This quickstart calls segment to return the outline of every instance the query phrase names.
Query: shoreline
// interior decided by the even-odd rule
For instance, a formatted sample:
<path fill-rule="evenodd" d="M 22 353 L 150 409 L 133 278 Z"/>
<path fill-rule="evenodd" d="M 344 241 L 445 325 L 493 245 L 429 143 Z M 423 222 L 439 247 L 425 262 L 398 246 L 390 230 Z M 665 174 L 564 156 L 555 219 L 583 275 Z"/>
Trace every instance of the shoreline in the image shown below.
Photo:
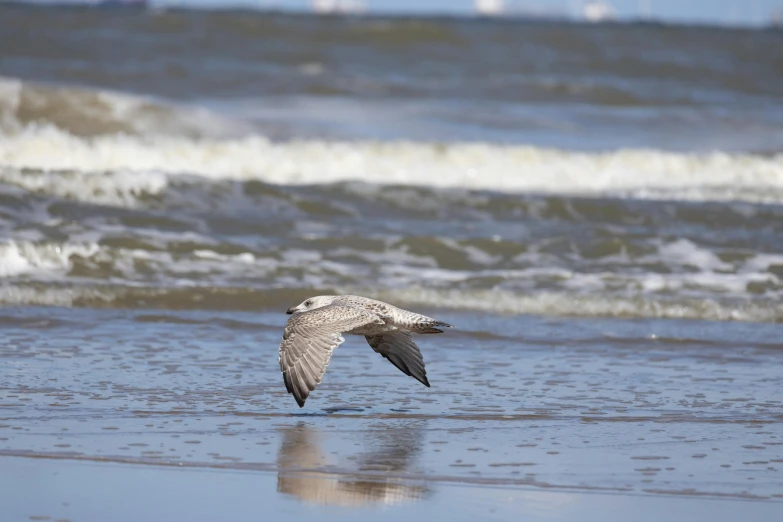
<path fill-rule="evenodd" d="M 273 513 L 280 520 L 292 520 L 314 515 L 313 509 L 318 509 L 319 520 L 365 520 L 371 514 L 375 520 L 398 520 L 400 516 L 445 516 L 459 520 L 475 519 L 504 520 L 519 517 L 529 520 L 559 520 L 606 521 L 623 520 L 654 521 L 663 516 L 672 521 L 687 521 L 696 516 L 719 522 L 745 517 L 772 520 L 780 509 L 779 502 L 762 502 L 739 499 L 724 499 L 523 489 L 503 486 L 468 485 L 427 481 L 346 482 L 343 477 L 322 478 L 298 474 L 276 474 L 272 472 L 195 472 L 189 469 L 169 469 L 63 462 L 45 468 L 36 460 L 2 458 L 3 465 L 9 472 L 0 477 L 0 484 L 8 501 L 4 511 L 9 520 L 57 520 L 110 519 L 117 522 L 147 519 L 213 520 L 217 517 L 228 517 L 234 520 L 255 520 Z M 310 486 L 309 492 L 297 489 Z"/>
<path fill-rule="evenodd" d="M 21 451 L 17 452 L 0 450 L 0 459 L 32 459 L 44 461 L 62 461 L 72 463 L 83 463 L 130 466 L 150 468 L 222 472 L 276 474 L 280 476 L 317 480 L 336 481 L 351 479 L 377 483 L 429 484 L 471 487 L 481 487 L 528 491 L 546 491 L 558 493 L 591 494 L 613 494 L 637 497 L 691 498 L 696 499 L 783 502 L 783 493 L 764 496 L 740 493 L 736 494 L 702 491 L 685 488 L 681 490 L 635 490 L 631 488 L 538 483 L 521 479 L 507 479 L 477 478 L 442 475 L 422 475 L 315 468 L 287 469 L 278 467 L 274 464 L 259 462 L 225 464 L 205 462 L 169 462 L 122 457 L 118 455 L 92 456 L 53 452 L 47 454 Z M 514 463 L 510 465 L 524 465 Z"/>

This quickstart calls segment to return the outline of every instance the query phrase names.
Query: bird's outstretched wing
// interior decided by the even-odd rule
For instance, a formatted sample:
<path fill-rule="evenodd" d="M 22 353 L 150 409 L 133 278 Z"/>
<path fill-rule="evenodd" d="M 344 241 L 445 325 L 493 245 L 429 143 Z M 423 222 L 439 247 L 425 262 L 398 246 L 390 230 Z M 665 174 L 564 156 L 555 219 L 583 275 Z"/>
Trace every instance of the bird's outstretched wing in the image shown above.
<path fill-rule="evenodd" d="M 411 338 L 410 334 L 400 331 L 391 331 L 379 335 L 365 336 L 369 344 L 373 350 L 379 353 L 405 374 L 413 377 L 426 386 L 430 387 L 426 374 L 424 361 L 421 353 L 418 347 Z"/>
<path fill-rule="evenodd" d="M 303 407 L 309 394 L 321 382 L 333 350 L 344 341 L 341 334 L 370 324 L 385 324 L 379 317 L 359 308 L 350 306 L 330 305 L 315 310 L 294 314 L 287 323 L 279 349 L 279 362 L 287 391 L 293 395 L 299 406 Z"/>

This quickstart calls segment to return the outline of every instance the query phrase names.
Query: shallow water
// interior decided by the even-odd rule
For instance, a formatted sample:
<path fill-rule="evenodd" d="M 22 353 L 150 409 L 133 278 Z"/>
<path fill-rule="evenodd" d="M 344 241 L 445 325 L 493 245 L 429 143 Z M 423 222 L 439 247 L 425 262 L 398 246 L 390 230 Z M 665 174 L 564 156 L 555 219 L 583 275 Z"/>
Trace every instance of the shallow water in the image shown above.
<path fill-rule="evenodd" d="M 307 489 L 325 492 L 324 498 L 330 498 L 335 490 L 349 491 L 350 504 L 301 503 L 298 497 L 281 490 L 291 480 L 287 474 L 228 470 L 206 473 L 197 470 L 154 466 L 127 466 L 119 464 L 4 458 L 4 469 L 10 472 L 0 475 L 0 487 L 15 494 L 3 507 L 11 520 L 102 520 L 108 517 L 119 522 L 153 519 L 207 521 L 225 518 L 229 513 L 232 520 L 257 520 L 272 513 L 279 520 L 300 520 L 304 517 L 327 521 L 364 520 L 398 520 L 403 517 L 419 520 L 447 519 L 460 520 L 510 520 L 522 517 L 531 521 L 571 520 L 598 521 L 631 519 L 646 522 L 654 522 L 665 516 L 667 520 L 684 522 L 702 518 L 719 522 L 742 519 L 773 520 L 780 514 L 780 504 L 718 499 L 701 499 L 698 503 L 685 498 L 620 495 L 600 493 L 564 492 L 442 483 L 424 499 L 396 498 L 393 507 L 383 503 L 375 495 L 369 498 L 362 491 L 389 491 L 405 487 L 405 480 L 393 486 L 366 480 L 359 484 L 350 477 L 337 478 L 296 474 L 300 484 L 308 480 L 319 481 L 318 485 Z M 36 494 L 42 484 L 50 494 Z"/>
<path fill-rule="evenodd" d="M 452 333 L 419 338 L 433 386 L 430 390 L 407 378 L 369 349 L 361 338 L 351 338 L 335 352 L 324 381 L 301 411 L 285 390 L 276 362 L 276 348 L 286 316 L 282 313 L 160 312 L 31 308 L 3 310 L 1 455 L 208 470 L 233 470 L 280 473 L 276 491 L 309 502 L 350 506 L 371 503 L 425 502 L 449 483 L 570 491 L 767 500 L 783 499 L 782 349 L 774 325 L 711 322 L 555 319 L 529 316 L 497 316 L 429 310 L 460 328 Z"/>

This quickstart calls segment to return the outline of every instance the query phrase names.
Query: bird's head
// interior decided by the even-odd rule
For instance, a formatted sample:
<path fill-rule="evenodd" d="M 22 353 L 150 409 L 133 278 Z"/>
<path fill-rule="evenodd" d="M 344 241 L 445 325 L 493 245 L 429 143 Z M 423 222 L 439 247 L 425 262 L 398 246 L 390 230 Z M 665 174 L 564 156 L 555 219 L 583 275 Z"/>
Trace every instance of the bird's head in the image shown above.
<path fill-rule="evenodd" d="M 285 312 L 288 314 L 292 314 L 304 312 L 324 307 L 332 303 L 337 296 L 316 296 L 307 299 L 298 305 L 290 308 Z"/>

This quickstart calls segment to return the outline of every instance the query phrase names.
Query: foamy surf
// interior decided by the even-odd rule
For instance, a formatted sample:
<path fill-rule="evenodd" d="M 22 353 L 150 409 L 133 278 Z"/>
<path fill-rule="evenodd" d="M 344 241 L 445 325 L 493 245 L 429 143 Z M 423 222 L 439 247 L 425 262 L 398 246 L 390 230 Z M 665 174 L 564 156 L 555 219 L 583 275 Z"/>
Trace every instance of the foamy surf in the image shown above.
<path fill-rule="evenodd" d="M 778 322 L 783 320 L 783 305 L 774 300 L 761 303 L 739 300 L 734 302 L 709 299 L 666 299 L 665 297 L 641 294 L 634 296 L 595 295 L 572 292 L 543 292 L 528 294 L 494 290 L 462 290 L 409 288 L 396 290 L 381 290 L 363 289 L 378 298 L 418 305 L 461 310 L 476 310 L 486 313 L 543 315 L 548 316 L 598 317 L 648 318 L 750 321 L 757 322 Z"/>
<path fill-rule="evenodd" d="M 687 153 L 637 149 L 591 152 L 487 143 L 299 139 L 277 142 L 248 129 L 232 134 L 220 118 L 190 116 L 188 108 L 125 94 L 0 81 L 0 212 L 0 303 L 62 306 L 256 309 L 278 307 L 281 299 L 323 291 L 362 293 L 405 304 L 509 314 L 676 318 L 773 322 L 783 320 L 783 266 L 778 236 L 770 233 L 770 224 L 783 220 L 783 154 Z"/>
<path fill-rule="evenodd" d="M 277 311 L 282 302 L 295 301 L 294 296 L 303 298 L 315 292 L 356 293 L 404 305 L 493 314 L 517 315 L 522 314 L 561 317 L 596 317 L 682 319 L 720 321 L 763 322 L 783 322 L 783 307 L 779 300 L 752 301 L 687 298 L 681 299 L 649 295 L 628 296 L 596 295 L 568 292 L 545 292 L 529 294 L 492 290 L 436 289 L 409 288 L 380 290 L 369 287 L 356 287 L 316 288 L 305 291 L 298 289 L 277 289 L 273 291 L 233 287 L 211 288 L 166 288 L 116 285 L 76 286 L 39 285 L 26 283 L 0 286 L 0 304 L 16 306 L 50 306 L 110 308 L 232 310 L 253 312 L 267 310 Z"/>
<path fill-rule="evenodd" d="M 395 303 L 491 313 L 567 316 L 641 317 L 774 322 L 783 320 L 782 289 L 777 272 L 783 265 L 783 255 L 760 254 L 729 262 L 687 240 L 658 244 L 655 251 L 638 256 L 611 256 L 601 259 L 572 259 L 569 264 L 532 251 L 514 258 L 515 268 L 477 242 L 468 245 L 446 240 L 441 247 L 453 252 L 419 256 L 403 245 L 389 244 L 386 250 L 348 248 L 336 242 L 328 249 L 270 248 L 227 254 L 227 245 L 211 244 L 210 237 L 192 234 L 155 234 L 144 239 L 137 237 L 134 242 L 147 248 L 112 247 L 116 240 L 58 242 L 46 241 L 11 241 L 0 245 L 0 276 L 6 280 L 0 291 L 0 302 L 5 304 L 107 307 L 196 308 L 225 308 L 244 310 L 276 308 L 286 296 L 323 292 L 351 293 L 373 296 Z M 464 255 L 471 268 L 451 268 L 442 260 Z"/>
<path fill-rule="evenodd" d="M 652 149 L 625 149 L 603 152 L 582 152 L 531 146 L 460 142 L 434 143 L 407 141 L 341 141 L 314 139 L 274 142 L 258 131 L 259 127 L 239 117 L 229 117 L 201 107 L 108 90 L 36 83 L 0 76 L 0 181 L 35 190 L 85 201 L 131 206 L 140 195 L 158 195 L 184 174 L 213 180 L 256 181 L 280 185 L 326 184 L 353 181 L 384 185 L 402 185 L 503 192 L 625 197 L 656 200 L 783 202 L 783 154 L 665 152 Z"/>
<path fill-rule="evenodd" d="M 116 193 L 116 203 L 130 203 L 134 191 L 158 193 L 177 176 L 185 174 L 216 180 L 258 181 L 282 185 L 324 184 L 358 180 L 371 184 L 423 186 L 518 193 L 566 194 L 702 201 L 727 200 L 772 203 L 783 202 L 783 155 L 669 153 L 651 150 L 623 150 L 599 153 L 588 153 L 523 146 L 460 143 L 440 144 L 405 142 L 333 142 L 321 140 L 274 142 L 258 135 L 226 140 L 118 135 L 79 137 L 51 126 L 26 128 L 18 133 L 0 136 L 0 180 L 27 187 L 50 187 L 50 181 L 34 181 L 45 174 L 19 176 L 20 169 L 73 172 L 69 187 L 75 197 L 87 201 L 96 200 L 94 185 L 103 185 L 102 194 Z"/>

